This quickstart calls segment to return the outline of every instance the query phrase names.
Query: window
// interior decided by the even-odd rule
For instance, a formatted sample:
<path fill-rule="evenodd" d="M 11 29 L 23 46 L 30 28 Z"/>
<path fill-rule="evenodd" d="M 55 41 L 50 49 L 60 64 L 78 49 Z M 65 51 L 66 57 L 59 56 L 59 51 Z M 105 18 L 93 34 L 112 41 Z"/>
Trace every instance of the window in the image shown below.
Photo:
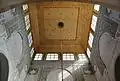
<path fill-rule="evenodd" d="M 96 11 L 99 11 L 100 7 L 100 5 L 96 4 L 95 3 L 94 8 Z"/>
<path fill-rule="evenodd" d="M 89 48 L 87 48 L 87 54 L 90 59 L 90 56 L 91 52 Z"/>
<path fill-rule="evenodd" d="M 29 15 L 28 14 L 24 17 L 25 19 L 26 22 L 29 18 Z"/>
<path fill-rule="evenodd" d="M 88 60 L 85 54 L 78 54 L 79 60 L 80 63 L 85 64 L 87 61 L 88 63 Z"/>
<path fill-rule="evenodd" d="M 34 53 L 34 48 L 32 48 L 30 52 L 31 56 L 32 58 Z"/>
<path fill-rule="evenodd" d="M 28 4 L 25 4 L 21 6 L 23 14 L 23 18 L 26 30 L 26 31 L 28 34 L 27 38 L 28 38 L 29 47 L 31 50 L 30 49 L 31 58 L 33 56 L 34 52 L 34 48 L 32 47 L 32 43 L 33 43 L 31 31 L 30 26 L 31 26 L 30 23 L 29 12 L 28 8 Z"/>
<path fill-rule="evenodd" d="M 47 56 L 46 60 L 58 60 L 58 54 L 54 53 L 56 54 L 47 54 Z"/>
<path fill-rule="evenodd" d="M 30 48 L 33 42 L 31 32 L 30 32 L 28 36 L 29 46 Z"/>
<path fill-rule="evenodd" d="M 65 79 L 63 81 L 70 76 L 70 73 L 68 71 L 64 70 L 63 71 L 59 73 L 59 80 L 57 81 L 62 81 L 62 79 Z M 63 77 L 62 76 L 63 73 Z"/>
<path fill-rule="evenodd" d="M 94 14 L 92 17 L 92 21 L 91 26 L 92 30 L 95 31 L 97 20 L 98 19 Z"/>
<path fill-rule="evenodd" d="M 90 32 L 89 37 L 88 43 L 91 48 L 92 48 L 92 45 L 94 37 L 92 33 L 91 34 Z"/>
<path fill-rule="evenodd" d="M 24 11 L 27 10 L 28 10 L 28 5 L 26 4 L 25 3 L 22 7 Z"/>
<path fill-rule="evenodd" d="M 38 52 L 35 56 L 34 60 L 42 60 L 43 54 L 39 53 Z"/>
<path fill-rule="evenodd" d="M 74 58 L 74 54 L 63 54 L 63 60 L 76 60 Z"/>
<path fill-rule="evenodd" d="M 85 54 L 78 54 L 79 59 L 83 59 L 86 58 Z"/>
<path fill-rule="evenodd" d="M 90 58 L 91 51 L 90 50 L 92 47 L 94 38 L 93 33 L 94 35 L 95 31 L 98 19 L 98 13 L 100 9 L 100 5 L 96 4 L 94 6 L 92 19 L 91 23 L 91 27 L 89 35 L 88 44 L 88 48 L 86 50 L 88 57 Z M 91 32 L 92 32 L 92 33 L 91 34 Z"/>
<path fill-rule="evenodd" d="M 24 18 L 25 22 L 26 29 L 27 31 L 30 27 L 30 23 L 29 14 L 27 14 Z"/>

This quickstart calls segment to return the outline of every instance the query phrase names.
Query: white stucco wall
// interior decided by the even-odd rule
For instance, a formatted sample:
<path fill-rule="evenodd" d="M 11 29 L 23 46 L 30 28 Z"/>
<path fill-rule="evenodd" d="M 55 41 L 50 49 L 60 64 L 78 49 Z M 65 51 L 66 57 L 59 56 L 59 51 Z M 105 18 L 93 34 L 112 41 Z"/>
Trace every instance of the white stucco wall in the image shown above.
<path fill-rule="evenodd" d="M 4 41 L 2 40 L 4 43 L 0 43 L 0 53 L 1 51 L 4 55 L 5 54 L 9 61 L 9 72 L 8 81 L 24 81 L 24 80 L 26 76 L 27 71 L 29 67 L 31 59 L 30 56 L 30 49 L 28 45 L 27 33 L 26 31 L 24 22 L 23 17 L 22 10 L 20 6 L 17 6 L 13 9 L 11 9 L 4 12 L 0 13 L 0 24 L 4 26 L 6 30 L 8 38 L 5 40 Z M 19 35 L 16 34 L 19 33 Z M 21 37 L 21 38 L 19 37 L 20 35 Z"/>

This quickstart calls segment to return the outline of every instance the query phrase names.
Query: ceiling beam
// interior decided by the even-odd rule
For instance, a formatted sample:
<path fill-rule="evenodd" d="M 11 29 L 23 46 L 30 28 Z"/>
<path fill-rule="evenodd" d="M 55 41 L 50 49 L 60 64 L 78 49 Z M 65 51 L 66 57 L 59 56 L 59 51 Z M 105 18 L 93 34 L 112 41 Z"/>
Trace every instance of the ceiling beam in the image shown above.
<path fill-rule="evenodd" d="M 40 2 L 45 1 L 43 2 L 48 1 L 67 1 L 80 2 L 90 3 L 95 4 L 99 4 L 113 9 L 120 11 L 120 0 L 30 0 L 28 1 L 33 3 L 34 2 Z"/>
<path fill-rule="evenodd" d="M 65 1 L 76 2 L 80 2 L 91 3 L 91 0 L 29 0 L 29 2 L 44 2 L 49 1 L 47 2 L 54 1 Z"/>

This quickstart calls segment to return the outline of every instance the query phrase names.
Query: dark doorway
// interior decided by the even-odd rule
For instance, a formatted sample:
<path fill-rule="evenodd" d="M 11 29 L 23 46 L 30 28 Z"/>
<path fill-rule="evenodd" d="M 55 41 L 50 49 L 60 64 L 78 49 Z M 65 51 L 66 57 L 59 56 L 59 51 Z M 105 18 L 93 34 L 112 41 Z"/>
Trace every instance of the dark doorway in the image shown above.
<path fill-rule="evenodd" d="M 119 56 L 116 61 L 115 66 L 115 77 L 116 81 L 120 81 L 120 56 Z"/>
<path fill-rule="evenodd" d="M 0 54 L 0 81 L 8 81 L 8 79 L 9 67 L 7 58 L 1 53 Z"/>

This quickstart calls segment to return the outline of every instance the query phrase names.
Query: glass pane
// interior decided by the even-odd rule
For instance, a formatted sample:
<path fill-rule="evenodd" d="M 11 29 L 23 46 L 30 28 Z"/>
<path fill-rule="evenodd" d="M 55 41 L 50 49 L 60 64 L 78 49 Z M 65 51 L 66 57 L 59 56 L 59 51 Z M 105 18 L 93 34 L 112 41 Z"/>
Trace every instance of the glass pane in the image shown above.
<path fill-rule="evenodd" d="M 63 60 L 74 60 L 74 54 L 68 54 L 70 53 L 67 54 L 63 54 Z"/>
<path fill-rule="evenodd" d="M 58 57 L 53 58 L 56 60 L 58 60 Z"/>
<path fill-rule="evenodd" d="M 42 58 L 38 58 L 37 60 L 42 60 Z"/>
<path fill-rule="evenodd" d="M 96 4 L 95 3 L 94 8 L 96 11 L 99 11 L 100 7 L 100 5 Z"/>
<path fill-rule="evenodd" d="M 66 60 L 66 56 L 63 56 L 63 60 Z"/>
<path fill-rule="evenodd" d="M 89 48 L 87 48 L 87 54 L 90 59 L 90 55 L 91 53 Z"/>
<path fill-rule="evenodd" d="M 32 48 L 30 52 L 31 56 L 32 57 L 34 53 L 34 48 Z"/>
<path fill-rule="evenodd" d="M 47 54 L 47 56 L 46 60 L 58 60 L 58 54 Z"/>
<path fill-rule="evenodd" d="M 91 48 L 92 48 L 92 45 L 94 37 L 92 33 L 89 34 L 89 38 L 88 42 Z"/>
<path fill-rule="evenodd" d="M 46 60 L 50 60 L 52 58 L 49 56 L 47 56 Z"/>
<path fill-rule="evenodd" d="M 29 15 L 28 14 L 24 17 L 24 18 L 26 22 L 29 18 Z"/>
<path fill-rule="evenodd" d="M 85 54 L 78 54 L 79 59 L 84 58 L 86 58 Z"/>
<path fill-rule="evenodd" d="M 37 53 L 36 56 L 39 55 L 37 56 L 41 55 Z"/>
<path fill-rule="evenodd" d="M 92 20 L 91 27 L 94 32 L 96 27 L 97 21 L 98 18 L 94 15 L 93 15 Z"/>
<path fill-rule="evenodd" d="M 31 47 L 31 46 L 33 42 L 31 32 L 30 32 L 28 36 L 29 47 Z"/>
<path fill-rule="evenodd" d="M 40 57 L 36 55 L 35 58 L 36 58 Z"/>
<path fill-rule="evenodd" d="M 28 30 L 30 27 L 30 20 L 28 19 L 29 20 L 25 21 L 26 30 Z"/>
<path fill-rule="evenodd" d="M 34 58 L 34 60 L 39 60 L 36 58 Z"/>
<path fill-rule="evenodd" d="M 26 4 L 22 6 L 23 10 L 27 10 L 28 9 L 28 5 Z"/>
<path fill-rule="evenodd" d="M 39 53 L 38 52 L 35 56 L 34 60 L 42 60 L 43 54 Z"/>
<path fill-rule="evenodd" d="M 71 60 L 74 60 L 74 56 L 71 56 Z"/>

